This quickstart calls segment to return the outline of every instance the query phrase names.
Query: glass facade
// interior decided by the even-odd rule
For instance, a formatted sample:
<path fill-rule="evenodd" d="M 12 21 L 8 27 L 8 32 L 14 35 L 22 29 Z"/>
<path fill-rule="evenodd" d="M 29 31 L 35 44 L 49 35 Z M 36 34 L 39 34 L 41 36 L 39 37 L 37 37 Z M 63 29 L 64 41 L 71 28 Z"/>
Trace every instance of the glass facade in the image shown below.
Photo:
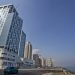
<path fill-rule="evenodd" d="M 9 9 L 10 8 L 4 7 L 0 7 L 0 35 L 1 35 L 2 30 L 4 26 L 5 20 L 6 20 Z"/>
<path fill-rule="evenodd" d="M 6 45 L 6 49 L 11 52 L 18 54 L 18 50 L 20 41 L 21 30 L 22 24 L 22 20 L 16 15 L 18 14 L 14 14 L 11 24 L 11 26 L 9 31 L 7 40 Z"/>
<path fill-rule="evenodd" d="M 19 48 L 20 46 L 18 54 L 20 57 L 24 57 L 24 53 L 25 45 L 26 35 L 22 30 L 21 35 L 20 41 L 20 45 Z"/>
<path fill-rule="evenodd" d="M 0 40 L 1 44 L 0 42 L 1 45 L 0 46 L 4 46 L 6 48 L 4 49 L 10 52 L 12 52 L 18 54 L 18 50 L 19 46 L 20 38 L 22 26 L 22 20 L 18 15 L 18 14 L 13 6 L 14 5 L 8 5 L 10 6 L 5 6 L 1 8 L 0 7 L 1 11 L 0 9 L 0 14 L 2 18 L 0 18 L 1 23 L 0 24 L 1 28 L 0 26 L 1 30 L 0 28 L 0 38 L 1 36 Z M 6 40 L 4 42 L 4 44 L 2 40 Z M 3 14 L 4 12 L 4 16 Z M 2 17 L 2 15 L 3 15 L 3 16 Z M 9 22 L 10 22 L 10 23 L 9 24 Z M 6 33 L 6 31 L 7 31 L 7 32 Z M 3 43 L 3 44 L 2 45 L 2 43 Z"/>
<path fill-rule="evenodd" d="M 0 52 L 1 50 L 0 55 L 0 62 L 3 62 L 1 63 L 0 64 L 1 66 L 0 67 L 3 66 L 12 66 L 17 63 L 18 53 L 20 41 L 21 33 L 22 29 L 22 25 L 23 21 L 19 16 L 16 10 L 13 5 L 3 5 L 5 6 L 0 6 Z"/>

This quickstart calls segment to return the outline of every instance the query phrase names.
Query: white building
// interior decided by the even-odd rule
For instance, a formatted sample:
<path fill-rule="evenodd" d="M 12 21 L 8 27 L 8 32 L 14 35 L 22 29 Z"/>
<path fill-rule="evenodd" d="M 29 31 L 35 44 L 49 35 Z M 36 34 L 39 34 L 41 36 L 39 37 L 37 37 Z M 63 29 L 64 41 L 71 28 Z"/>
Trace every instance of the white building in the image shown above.
<path fill-rule="evenodd" d="M 53 63 L 52 58 L 48 58 L 46 61 L 46 66 L 49 67 L 53 67 Z"/>

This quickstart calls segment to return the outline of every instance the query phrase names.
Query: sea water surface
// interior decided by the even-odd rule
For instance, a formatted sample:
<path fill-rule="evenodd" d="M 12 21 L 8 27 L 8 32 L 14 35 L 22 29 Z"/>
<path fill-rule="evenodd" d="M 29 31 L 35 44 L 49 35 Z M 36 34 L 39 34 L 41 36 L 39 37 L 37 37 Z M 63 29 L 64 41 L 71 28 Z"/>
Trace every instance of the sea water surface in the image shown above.
<path fill-rule="evenodd" d="M 75 72 L 75 67 L 67 67 L 67 69 L 72 71 Z"/>

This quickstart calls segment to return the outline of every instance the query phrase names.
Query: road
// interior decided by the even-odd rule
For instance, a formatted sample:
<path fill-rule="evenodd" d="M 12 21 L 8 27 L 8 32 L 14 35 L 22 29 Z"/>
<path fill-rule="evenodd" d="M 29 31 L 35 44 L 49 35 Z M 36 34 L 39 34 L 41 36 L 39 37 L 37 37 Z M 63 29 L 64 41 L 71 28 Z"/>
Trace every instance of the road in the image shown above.
<path fill-rule="evenodd" d="M 15 75 L 66 75 L 66 74 L 64 74 L 64 73 L 62 69 L 58 69 L 56 68 L 56 69 L 42 69 L 41 67 L 40 69 L 19 69 L 19 71 L 18 74 L 15 74 Z M 3 74 L 3 70 L 0 70 L 0 75 L 5 75 Z M 14 74 L 10 74 L 10 75 L 14 75 Z M 67 74 L 67 75 L 69 75 Z"/>
<path fill-rule="evenodd" d="M 42 75 L 42 73 L 36 70 L 35 71 L 32 69 L 20 69 L 18 73 L 19 74 L 8 74 L 11 75 Z M 3 70 L 0 70 L 0 75 L 4 75 L 4 74 Z"/>
<path fill-rule="evenodd" d="M 38 72 L 33 71 L 35 72 L 30 72 L 32 71 L 28 72 L 22 71 L 17 74 L 19 75 L 42 75 L 42 73 L 37 71 Z"/>

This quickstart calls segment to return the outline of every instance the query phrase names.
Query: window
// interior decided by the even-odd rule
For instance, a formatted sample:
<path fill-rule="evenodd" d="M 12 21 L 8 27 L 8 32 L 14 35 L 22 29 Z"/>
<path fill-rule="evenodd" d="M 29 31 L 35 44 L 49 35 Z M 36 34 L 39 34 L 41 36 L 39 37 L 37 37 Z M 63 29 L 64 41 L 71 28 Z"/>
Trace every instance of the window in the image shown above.
<path fill-rule="evenodd" d="M 7 62 L 3 62 L 2 66 L 3 65 L 7 65 Z"/>
<path fill-rule="evenodd" d="M 3 55 L 7 55 L 7 53 L 2 53 Z"/>
<path fill-rule="evenodd" d="M 0 57 L 0 59 L 4 60 L 15 61 L 15 59 L 3 57 Z"/>

